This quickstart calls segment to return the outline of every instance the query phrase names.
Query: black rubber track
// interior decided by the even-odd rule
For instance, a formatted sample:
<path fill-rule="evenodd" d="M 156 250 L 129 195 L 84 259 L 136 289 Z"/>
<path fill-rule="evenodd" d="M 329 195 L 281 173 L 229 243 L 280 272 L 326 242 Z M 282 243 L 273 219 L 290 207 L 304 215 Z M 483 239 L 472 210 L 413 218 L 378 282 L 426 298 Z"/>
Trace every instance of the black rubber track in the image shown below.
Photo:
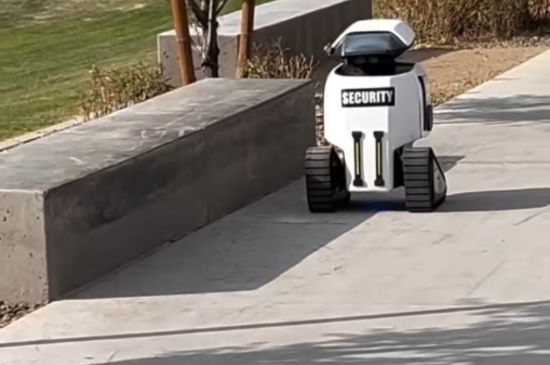
<path fill-rule="evenodd" d="M 309 210 L 312 212 L 333 212 L 337 210 L 338 204 L 337 194 L 342 187 L 342 178 L 345 178 L 343 167 L 336 152 L 333 147 L 329 146 L 320 146 L 307 148 L 305 162 L 305 170 L 307 197 Z"/>
<path fill-rule="evenodd" d="M 404 147 L 402 158 L 406 203 L 407 209 L 411 212 L 429 212 L 434 210 L 441 203 L 445 196 L 445 194 L 441 197 L 436 196 L 434 182 L 434 165 L 438 165 L 434 155 L 432 149 L 428 147 Z"/>

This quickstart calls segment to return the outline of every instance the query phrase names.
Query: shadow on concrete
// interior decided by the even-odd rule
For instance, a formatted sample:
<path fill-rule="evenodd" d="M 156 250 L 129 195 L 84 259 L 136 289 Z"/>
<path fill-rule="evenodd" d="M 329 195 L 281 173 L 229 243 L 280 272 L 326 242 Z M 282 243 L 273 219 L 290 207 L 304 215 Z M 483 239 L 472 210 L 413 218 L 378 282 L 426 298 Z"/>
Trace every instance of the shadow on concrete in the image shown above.
<path fill-rule="evenodd" d="M 435 116 L 436 124 L 440 124 L 447 123 L 451 124 L 468 123 L 483 123 L 488 124 L 518 122 L 550 122 L 550 97 L 546 96 L 524 95 L 513 96 L 515 97 L 493 98 L 466 98 L 455 99 L 443 106 L 441 110 L 437 110 Z"/>
<path fill-rule="evenodd" d="M 423 317 L 440 316 L 456 314 L 482 316 L 485 320 L 470 330 L 485 329 L 479 336 L 486 335 L 485 331 L 495 332 L 501 323 L 506 319 L 513 321 L 528 323 L 527 319 L 531 319 L 537 326 L 546 330 L 546 337 L 540 339 L 545 341 L 550 350 L 550 301 L 540 301 L 488 304 L 480 302 L 471 301 L 477 304 L 455 306 L 424 310 L 361 315 L 338 317 L 332 317 L 279 322 L 264 322 L 236 325 L 150 332 L 124 333 L 109 335 L 57 338 L 0 343 L 0 348 L 10 348 L 24 346 L 38 346 L 98 341 L 105 341 L 186 335 L 206 334 L 225 334 L 230 335 L 235 332 L 269 330 L 280 328 L 294 331 L 301 326 L 340 324 L 344 327 L 353 323 L 392 319 L 399 320 L 411 319 L 419 320 Z M 379 340 L 389 343 L 393 343 L 389 338 L 394 338 L 396 346 L 401 340 L 409 340 L 419 344 L 433 335 L 433 340 L 437 340 L 445 331 L 428 329 L 424 331 L 415 331 L 410 338 L 407 334 L 396 331 L 388 331 L 379 335 L 361 337 L 357 339 L 365 339 L 363 354 L 374 351 L 368 351 L 367 347 L 379 348 Z M 211 364 L 207 361 L 194 361 L 188 362 L 183 358 L 177 358 L 183 364 Z M 315 359 L 300 358 L 300 350 L 293 354 L 296 361 L 310 361 Z M 150 362 L 119 362 L 115 364 L 149 364 Z M 269 358 L 270 350 L 256 354 L 261 356 L 266 355 L 265 359 Z M 197 352 L 192 355 L 213 355 L 214 353 L 203 353 Z M 467 337 L 473 339 L 479 337 L 474 333 Z M 443 341 L 456 336 L 442 336 Z M 467 338 L 464 334 L 460 336 L 463 340 Z M 223 348 L 219 348 L 220 352 L 225 352 Z M 365 329 L 370 326 L 366 322 Z M 517 335 L 523 337 L 521 331 Z M 514 333 L 514 328 L 508 328 Z M 448 331 L 452 335 L 455 331 Z M 427 343 L 420 348 L 427 347 Z M 326 334 L 327 337 L 335 334 Z M 456 331 L 457 334 L 464 330 Z M 164 365 L 164 362 L 157 362 Z M 516 329 L 521 330 L 521 326 Z"/>
<path fill-rule="evenodd" d="M 448 365 L 452 364 L 517 365 L 521 364 L 546 365 L 550 363 L 550 302 L 538 302 L 446 308 L 435 310 L 312 320 L 280 323 L 262 323 L 239 326 L 182 330 L 174 331 L 44 340 L 0 344 L 2 348 L 96 341 L 104 341 L 198 334 L 220 336 L 219 348 L 167 353 L 151 358 L 109 362 L 118 365 L 209 365 L 213 364 L 236 365 L 269 364 L 327 364 L 332 365 L 353 364 L 392 365 Z M 319 341 L 308 340 L 306 335 L 301 342 L 283 346 L 271 346 L 264 342 L 262 350 L 252 343 L 239 346 L 223 346 L 223 336 L 242 336 L 244 331 L 255 331 L 281 329 L 294 332 L 304 330 L 305 326 L 320 326 L 314 330 L 321 336 Z M 438 319 L 454 313 L 459 313 L 475 320 L 471 323 L 454 326 L 441 324 Z M 387 330 L 389 323 L 393 327 L 399 321 L 408 321 L 416 324 L 412 330 Z M 364 328 L 364 334 L 352 333 L 345 328 L 357 327 Z M 386 324 L 383 329 L 374 330 L 377 326 L 376 320 L 384 320 Z M 426 320 L 430 325 L 423 325 L 422 317 L 431 317 Z M 340 330 L 334 331 L 335 325 L 340 325 Z M 333 324 L 329 327 L 321 327 L 325 324 Z M 186 341 L 180 337 L 178 341 Z"/>
<path fill-rule="evenodd" d="M 437 159 L 441 167 L 445 173 L 448 172 L 454 168 L 459 162 L 465 158 L 465 156 L 459 155 L 443 155 L 441 156 L 437 156 Z M 436 153 L 437 155 L 437 150 Z"/>
<path fill-rule="evenodd" d="M 471 212 L 490 211 L 519 210 L 539 208 L 547 207 L 550 203 L 550 188 L 535 188 L 533 189 L 507 190 L 497 191 L 489 191 L 462 193 L 448 196 L 445 204 L 440 207 L 439 211 L 444 212 Z"/>
<path fill-rule="evenodd" d="M 71 294 L 68 299 L 82 299 L 172 295 L 255 290 L 270 282 L 334 240 L 364 223 L 380 212 L 405 210 L 403 192 L 399 190 L 389 194 L 359 197 L 348 206 L 333 214 L 311 214 L 307 209 L 304 181 L 298 181 L 270 196 L 192 234 L 180 241 L 163 247 L 138 263 L 114 273 Z M 448 171 L 464 157 L 460 156 L 441 156 L 442 166 Z"/>
<path fill-rule="evenodd" d="M 360 210 L 338 214 L 310 214 L 305 200 L 305 183 L 299 181 L 264 199 L 199 230 L 179 241 L 164 247 L 141 261 L 109 276 L 71 295 L 75 299 L 172 295 L 255 290 L 270 282 L 327 244 L 374 216 L 378 212 L 370 210 Z"/>
<path fill-rule="evenodd" d="M 408 331 L 389 331 L 383 330 L 373 334 L 359 335 L 345 333 L 345 323 L 339 333 L 326 333 L 324 341 L 318 342 L 305 341 L 288 346 L 268 348 L 264 350 L 256 350 L 252 347 L 231 347 L 166 354 L 164 357 L 116 362 L 115 365 L 164 365 L 187 364 L 199 365 L 214 364 L 234 365 L 269 364 L 318 364 L 341 365 L 345 364 L 394 365 L 448 365 L 452 364 L 517 365 L 521 364 L 538 365 L 546 365 L 550 363 L 550 308 L 548 304 L 538 306 L 527 306 L 519 310 L 518 314 L 502 309 L 489 309 L 478 312 L 474 315 L 484 318 L 480 323 L 460 328 L 447 329 L 439 327 L 425 328 Z"/>
<path fill-rule="evenodd" d="M 425 328 L 408 331 L 387 331 L 383 330 L 373 334 L 361 335 L 347 334 L 344 323 L 338 333 L 326 333 L 325 340 L 320 342 L 311 342 L 305 341 L 288 346 L 273 347 L 262 350 L 251 347 L 230 347 L 168 354 L 158 358 L 116 362 L 117 365 L 164 365 L 187 364 L 193 365 L 220 364 L 229 365 L 274 364 L 318 364 L 341 365 L 345 364 L 394 365 L 448 365 L 452 364 L 517 365 L 521 364 L 538 365 L 546 365 L 550 363 L 550 308 L 546 305 L 540 307 L 531 307 L 523 308 L 517 318 L 504 310 L 488 310 L 475 314 L 486 318 L 481 323 L 456 329 L 434 328 Z"/>

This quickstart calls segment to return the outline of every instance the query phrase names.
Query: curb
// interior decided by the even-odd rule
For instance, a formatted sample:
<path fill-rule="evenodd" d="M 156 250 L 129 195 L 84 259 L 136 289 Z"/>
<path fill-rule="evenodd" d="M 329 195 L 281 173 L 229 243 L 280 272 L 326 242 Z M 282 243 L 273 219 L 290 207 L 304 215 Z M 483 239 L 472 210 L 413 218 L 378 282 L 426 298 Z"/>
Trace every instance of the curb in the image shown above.
<path fill-rule="evenodd" d="M 51 126 L 47 127 L 31 132 L 15 137 L 2 141 L 0 141 L 0 153 L 5 151 L 26 143 L 39 139 L 49 135 L 72 127 L 81 124 L 85 122 L 83 118 L 76 118 L 67 121 L 55 124 Z"/>

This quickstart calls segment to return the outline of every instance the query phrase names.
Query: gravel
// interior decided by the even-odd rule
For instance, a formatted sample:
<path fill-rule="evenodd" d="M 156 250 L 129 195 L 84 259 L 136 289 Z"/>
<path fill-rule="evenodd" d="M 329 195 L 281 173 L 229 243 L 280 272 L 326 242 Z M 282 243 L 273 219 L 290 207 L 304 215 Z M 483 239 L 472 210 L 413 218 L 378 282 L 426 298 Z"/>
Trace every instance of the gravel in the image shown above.
<path fill-rule="evenodd" d="M 31 305 L 23 303 L 10 304 L 0 300 L 0 328 L 4 327 L 37 309 L 42 305 Z"/>

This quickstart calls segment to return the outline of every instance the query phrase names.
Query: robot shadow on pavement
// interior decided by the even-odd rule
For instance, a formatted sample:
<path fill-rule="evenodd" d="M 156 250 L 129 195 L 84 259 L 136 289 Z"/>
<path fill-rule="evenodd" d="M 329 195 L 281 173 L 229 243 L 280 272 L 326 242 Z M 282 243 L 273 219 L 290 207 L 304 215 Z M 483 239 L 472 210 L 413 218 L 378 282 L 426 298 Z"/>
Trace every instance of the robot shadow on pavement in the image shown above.
<path fill-rule="evenodd" d="M 404 21 L 387 19 L 360 20 L 347 28 L 325 51 L 332 56 L 339 47 L 342 62 L 330 71 L 325 84 L 323 107 L 324 111 L 324 136 L 328 146 L 312 146 L 307 149 L 305 159 L 305 172 L 308 207 L 312 213 L 333 212 L 351 201 L 351 193 L 387 193 L 404 186 L 406 209 L 411 212 L 429 212 L 435 210 L 446 199 L 447 185 L 444 173 L 431 147 L 414 147 L 414 142 L 428 136 L 433 129 L 433 109 L 430 101 L 426 71 L 420 64 L 396 60 L 413 46 L 416 35 Z"/>

